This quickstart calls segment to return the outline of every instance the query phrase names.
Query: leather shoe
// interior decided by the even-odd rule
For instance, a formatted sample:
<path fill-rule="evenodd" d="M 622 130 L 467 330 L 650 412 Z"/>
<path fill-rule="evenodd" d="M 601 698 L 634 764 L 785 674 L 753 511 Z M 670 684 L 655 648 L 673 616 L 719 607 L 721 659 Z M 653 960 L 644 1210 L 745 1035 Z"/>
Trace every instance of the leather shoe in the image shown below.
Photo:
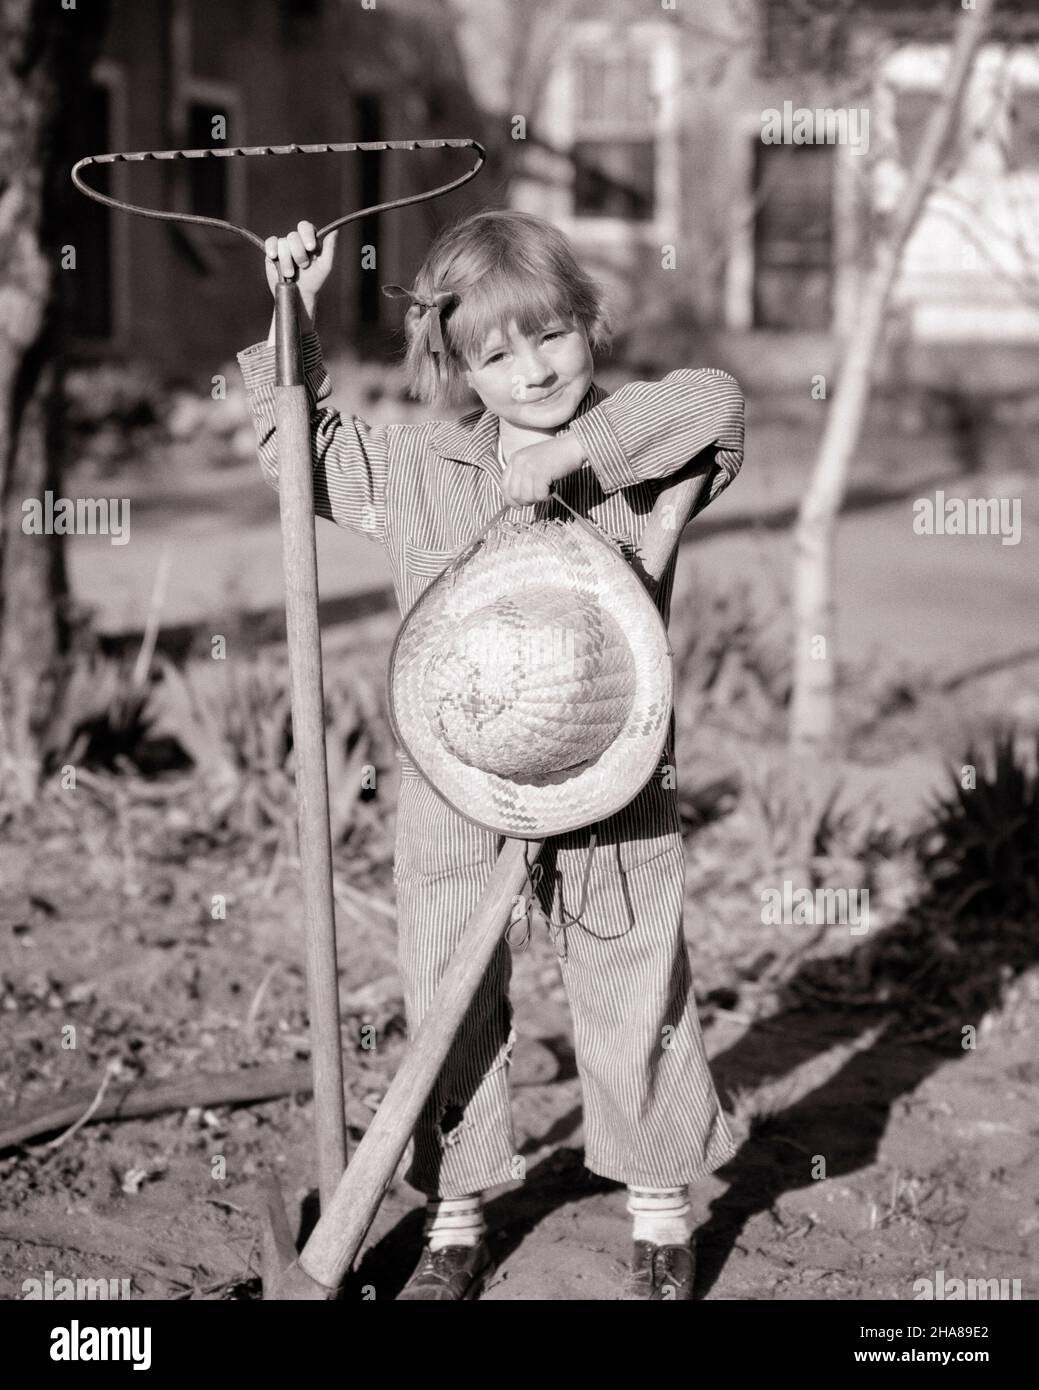
<path fill-rule="evenodd" d="M 664 1300 L 671 1301 L 692 1301 L 695 1272 L 695 1258 L 692 1245 L 658 1245 L 645 1241 L 634 1241 L 629 1271 L 620 1297 L 620 1301 Z"/>
<path fill-rule="evenodd" d="M 485 1242 L 481 1241 L 474 1245 L 454 1245 L 432 1250 L 426 1245 L 416 1269 L 398 1296 L 398 1301 L 459 1301 L 476 1299 L 494 1267 L 490 1252 Z"/>

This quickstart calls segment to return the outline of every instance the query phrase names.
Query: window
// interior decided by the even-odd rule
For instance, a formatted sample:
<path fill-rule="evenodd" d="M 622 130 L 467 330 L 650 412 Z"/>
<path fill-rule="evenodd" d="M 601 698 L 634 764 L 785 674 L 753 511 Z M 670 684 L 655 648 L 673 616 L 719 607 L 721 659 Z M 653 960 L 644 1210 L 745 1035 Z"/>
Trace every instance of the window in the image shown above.
<path fill-rule="evenodd" d="M 631 221 L 652 220 L 655 211 L 656 115 L 649 58 L 622 50 L 609 53 L 585 51 L 576 56 L 575 135 L 572 150 L 575 170 L 574 209 L 577 216 L 613 217 Z"/>
<path fill-rule="evenodd" d="M 243 143 L 244 124 L 240 93 L 234 84 L 191 76 L 187 76 L 178 83 L 177 101 L 179 142 L 185 148 L 229 149 Z M 184 160 L 176 165 L 178 211 L 243 224 L 247 223 L 245 159 L 228 157 Z M 208 262 L 216 242 L 201 228 L 178 227 L 177 237 L 191 245 L 192 252 Z"/>
<path fill-rule="evenodd" d="M 648 58 L 620 51 L 607 55 L 583 52 L 578 59 L 578 122 L 584 126 L 614 127 L 621 126 L 652 130 L 654 106 L 651 90 L 651 73 Z"/>
<path fill-rule="evenodd" d="M 755 221 L 754 327 L 772 329 L 828 330 L 832 324 L 833 234 L 832 199 L 834 146 L 825 145 L 765 145 L 755 136 L 755 185 L 760 204 Z"/>
<path fill-rule="evenodd" d="M 1019 88 L 1014 92 L 1010 109 L 1008 166 L 1010 171 L 1039 171 L 1039 88 Z"/>
<path fill-rule="evenodd" d="M 654 204 L 654 182 L 653 175 L 654 141 L 636 140 L 605 142 L 577 140 L 573 148 L 575 167 L 575 211 L 577 215 L 615 217 L 631 221 L 643 221 L 652 219 Z"/>
<path fill-rule="evenodd" d="M 187 161 L 185 165 L 189 182 L 189 211 L 194 214 L 228 220 L 230 205 L 229 182 L 231 160 L 210 158 Z M 228 112 L 215 110 L 210 102 L 190 101 L 187 110 L 187 148 L 221 147 L 234 145 Z M 226 121 L 223 139 L 213 140 L 214 118 L 220 116 Z"/>
<path fill-rule="evenodd" d="M 280 0 L 281 24 L 283 36 L 290 41 L 297 43 L 304 42 L 308 35 L 308 27 L 321 17 L 321 0 Z"/>
<path fill-rule="evenodd" d="M 848 72 L 850 58 L 848 42 L 857 7 L 861 9 L 861 0 L 801 0 L 792 5 L 790 0 L 761 0 L 759 72 L 765 76 L 802 76 L 807 72 L 820 72 L 832 77 Z"/>

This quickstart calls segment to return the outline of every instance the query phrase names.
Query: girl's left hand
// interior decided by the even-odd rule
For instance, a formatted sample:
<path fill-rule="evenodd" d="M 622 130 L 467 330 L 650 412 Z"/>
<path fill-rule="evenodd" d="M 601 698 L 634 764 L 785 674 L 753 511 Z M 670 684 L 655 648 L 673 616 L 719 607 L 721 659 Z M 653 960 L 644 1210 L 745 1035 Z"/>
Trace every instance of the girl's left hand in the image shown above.
<path fill-rule="evenodd" d="M 511 507 L 522 507 L 548 498 L 553 483 L 579 469 L 585 462 L 584 449 L 575 436 L 564 434 L 522 448 L 512 455 L 499 483 L 505 503 Z"/>

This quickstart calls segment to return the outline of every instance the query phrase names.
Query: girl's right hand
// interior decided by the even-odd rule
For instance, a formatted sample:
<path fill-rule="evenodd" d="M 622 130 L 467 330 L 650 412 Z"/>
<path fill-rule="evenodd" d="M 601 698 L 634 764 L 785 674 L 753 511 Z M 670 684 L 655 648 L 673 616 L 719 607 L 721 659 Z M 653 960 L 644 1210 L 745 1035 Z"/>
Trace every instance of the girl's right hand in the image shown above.
<path fill-rule="evenodd" d="M 338 229 L 326 236 L 319 249 L 314 225 L 308 221 L 300 221 L 296 230 L 283 237 L 271 236 L 266 239 L 265 245 L 267 281 L 272 294 L 282 278 L 296 280 L 305 304 L 312 307 L 318 293 L 330 273 L 334 258 Z"/>

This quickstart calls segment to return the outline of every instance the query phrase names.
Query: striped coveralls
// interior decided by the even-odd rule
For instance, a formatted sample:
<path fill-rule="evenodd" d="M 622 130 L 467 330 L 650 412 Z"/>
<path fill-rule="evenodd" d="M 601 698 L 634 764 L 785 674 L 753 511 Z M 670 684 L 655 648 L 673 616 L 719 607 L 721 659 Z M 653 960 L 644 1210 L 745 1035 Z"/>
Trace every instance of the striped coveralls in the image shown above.
<path fill-rule="evenodd" d="M 584 1100 L 585 1164 L 593 1173 L 630 1185 L 664 1188 L 688 1183 L 724 1164 L 736 1150 L 709 1071 L 697 1015 L 683 930 L 684 853 L 673 784 L 673 720 L 658 772 L 627 807 L 599 825 L 548 840 L 540 856 L 539 906 L 558 923 L 578 912 L 591 832 L 596 833 L 580 924 L 553 928 L 573 1021 L 575 1054 Z M 303 338 L 305 378 L 311 401 L 315 513 L 378 540 L 387 549 L 402 614 L 501 506 L 497 415 L 478 409 L 455 421 L 374 428 L 318 404 L 332 393 L 315 333 Z M 567 502 L 625 547 L 636 545 L 660 487 L 695 457 L 713 474 L 704 507 L 732 481 L 743 462 L 743 399 L 734 378 L 715 370 L 677 370 L 658 382 L 631 382 L 611 395 L 593 382 L 568 427 L 585 444 L 587 464 L 555 485 Z M 515 1038 L 508 992 L 511 948 L 503 938 L 418 1123 L 407 1181 L 429 1196 L 453 1197 L 511 1182 L 523 1172 L 514 1145 L 507 1070 Z M 398 950 L 408 1028 L 414 1034 L 504 842 L 450 809 L 400 753 L 401 771 L 394 868 L 398 913 Z M 268 482 L 277 487 L 273 347 L 258 343 L 238 354 L 257 430 L 261 465 Z M 666 623 L 669 612 L 675 559 L 672 555 L 658 594 Z M 521 509 L 523 520 L 562 512 L 553 501 Z"/>

